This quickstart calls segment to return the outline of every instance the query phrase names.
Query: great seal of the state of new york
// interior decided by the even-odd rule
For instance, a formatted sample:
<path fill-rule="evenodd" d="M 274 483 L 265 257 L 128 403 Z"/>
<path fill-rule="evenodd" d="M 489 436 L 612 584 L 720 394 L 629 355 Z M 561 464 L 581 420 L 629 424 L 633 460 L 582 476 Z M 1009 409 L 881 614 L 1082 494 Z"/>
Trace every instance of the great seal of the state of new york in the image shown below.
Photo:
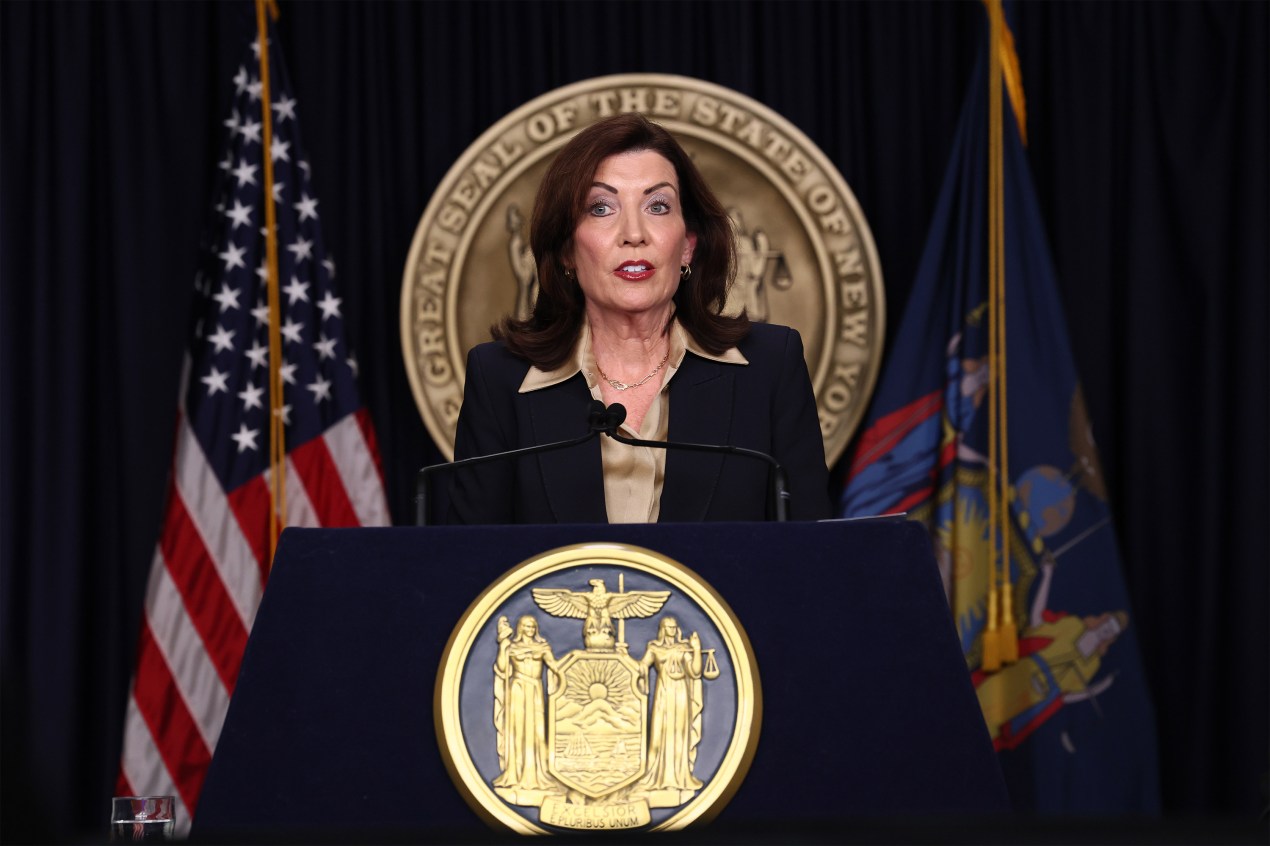
<path fill-rule="evenodd" d="M 403 355 L 413 394 L 431 436 L 444 454 L 451 457 L 463 390 L 465 357 L 469 348 L 489 339 L 489 327 L 506 313 L 526 314 L 536 291 L 536 272 L 528 244 L 528 222 L 536 189 L 554 154 L 579 130 L 614 113 L 638 111 L 674 133 L 733 218 L 738 240 L 737 275 L 725 311 L 746 310 L 752 320 L 790 325 L 802 334 L 829 465 L 841 456 L 863 415 L 880 368 L 885 315 L 882 273 L 870 229 L 850 188 L 827 157 L 796 127 L 763 104 L 722 86 L 687 77 L 658 74 L 623 74 L 589 79 L 548 92 L 509 113 L 478 138 L 451 167 L 435 191 L 417 227 L 404 272 L 401 305 Z"/>

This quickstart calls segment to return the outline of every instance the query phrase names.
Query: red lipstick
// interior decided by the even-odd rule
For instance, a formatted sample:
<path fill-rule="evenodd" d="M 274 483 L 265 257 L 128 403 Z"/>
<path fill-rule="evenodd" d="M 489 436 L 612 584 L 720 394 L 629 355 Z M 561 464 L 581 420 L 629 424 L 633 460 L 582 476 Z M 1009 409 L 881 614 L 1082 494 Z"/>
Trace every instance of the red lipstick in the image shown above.
<path fill-rule="evenodd" d="M 640 281 L 650 278 L 654 273 L 656 269 L 652 263 L 641 259 L 632 259 L 621 263 L 612 271 L 616 277 L 629 281 Z"/>

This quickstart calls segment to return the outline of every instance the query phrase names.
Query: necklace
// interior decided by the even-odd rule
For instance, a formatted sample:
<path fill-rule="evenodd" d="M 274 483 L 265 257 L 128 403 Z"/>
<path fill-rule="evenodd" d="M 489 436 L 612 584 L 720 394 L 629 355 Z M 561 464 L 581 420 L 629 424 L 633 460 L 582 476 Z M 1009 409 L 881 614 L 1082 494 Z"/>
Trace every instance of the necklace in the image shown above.
<path fill-rule="evenodd" d="M 599 366 L 597 361 L 596 366 L 600 376 L 614 389 L 620 392 L 639 387 L 646 383 L 662 369 L 669 357 L 669 348 L 666 354 L 658 365 L 647 375 L 635 383 L 628 384 L 617 380 L 610 379 Z"/>

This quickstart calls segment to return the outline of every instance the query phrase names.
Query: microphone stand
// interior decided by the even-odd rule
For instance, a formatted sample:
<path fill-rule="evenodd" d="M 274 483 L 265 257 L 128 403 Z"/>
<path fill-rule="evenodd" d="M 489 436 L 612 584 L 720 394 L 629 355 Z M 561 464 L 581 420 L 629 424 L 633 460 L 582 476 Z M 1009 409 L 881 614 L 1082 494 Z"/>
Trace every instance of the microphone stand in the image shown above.
<path fill-rule="evenodd" d="M 416 486 L 416 526 L 428 526 L 428 480 L 435 472 L 445 469 L 455 470 L 499 460 L 505 460 L 584 444 L 603 432 L 609 431 L 611 419 L 613 415 L 601 402 L 593 400 L 590 405 L 588 420 L 589 431 L 575 438 L 546 444 L 534 445 L 507 451 L 472 457 L 458 461 L 438 463 L 421 468 L 417 475 Z M 626 416 L 623 408 L 620 420 L 611 425 L 614 430 Z"/>
<path fill-rule="evenodd" d="M 751 449 L 729 445 L 718 445 L 646 440 L 619 435 L 616 430 L 625 419 L 626 411 L 622 404 L 615 403 L 608 407 L 605 415 L 608 426 L 600 431 L 622 444 L 663 449 L 681 449 L 702 452 L 734 454 L 761 460 L 772 467 L 772 480 L 770 502 L 776 522 L 787 522 L 790 495 L 786 487 L 785 473 L 782 466 L 770 455 Z"/>
<path fill-rule="evenodd" d="M 418 471 L 416 485 L 416 526 L 428 526 L 428 481 L 433 474 L 444 469 L 454 470 L 500 460 L 506 460 L 584 444 L 602 433 L 623 444 L 663 449 L 682 449 L 692 451 L 738 455 L 763 461 L 773 469 L 770 502 L 776 522 L 787 522 L 789 496 L 783 467 L 771 456 L 762 452 L 738 446 L 643 440 L 618 434 L 617 430 L 626 417 L 626 408 L 617 402 L 607 408 L 599 401 L 594 400 L 590 403 L 587 432 L 575 438 L 546 444 L 536 445 L 427 466 Z"/>

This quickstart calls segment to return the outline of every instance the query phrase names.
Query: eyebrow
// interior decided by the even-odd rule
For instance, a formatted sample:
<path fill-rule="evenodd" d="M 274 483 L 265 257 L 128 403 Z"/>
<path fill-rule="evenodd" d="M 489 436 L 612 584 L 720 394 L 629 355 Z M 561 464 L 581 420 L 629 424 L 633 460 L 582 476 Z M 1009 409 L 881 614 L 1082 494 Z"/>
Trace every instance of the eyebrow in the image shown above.
<path fill-rule="evenodd" d="M 669 188 L 672 190 L 677 190 L 670 182 L 661 182 L 644 190 L 643 194 L 647 195 L 661 188 Z M 594 181 L 592 187 L 598 187 L 615 194 L 619 193 L 616 188 L 605 183 Z"/>

